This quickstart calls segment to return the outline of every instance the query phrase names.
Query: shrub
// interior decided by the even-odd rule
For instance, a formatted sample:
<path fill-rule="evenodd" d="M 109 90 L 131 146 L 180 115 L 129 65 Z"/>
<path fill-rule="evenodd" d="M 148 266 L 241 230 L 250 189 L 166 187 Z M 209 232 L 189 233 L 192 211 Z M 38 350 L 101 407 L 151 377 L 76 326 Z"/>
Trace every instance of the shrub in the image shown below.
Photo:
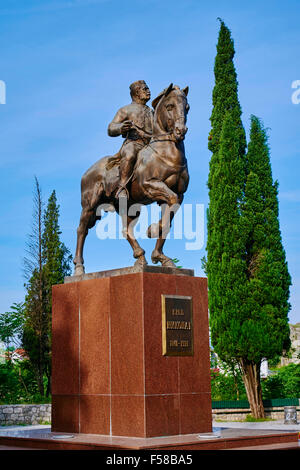
<path fill-rule="evenodd" d="M 241 375 L 237 370 L 233 373 L 222 373 L 219 369 L 215 368 L 216 369 L 211 369 L 211 386 L 212 400 L 242 400 L 247 398 L 245 388 L 242 379 Z"/>
<path fill-rule="evenodd" d="M 50 402 L 50 398 L 46 399 L 38 393 L 38 388 L 34 373 L 30 362 L 25 360 L 21 362 L 14 364 L 9 361 L 0 364 L 0 404 L 10 404 L 33 403 L 43 403 Z"/>
<path fill-rule="evenodd" d="M 275 374 L 268 377 L 262 382 L 263 398 L 300 398 L 300 364 L 292 364 L 277 369 Z"/>

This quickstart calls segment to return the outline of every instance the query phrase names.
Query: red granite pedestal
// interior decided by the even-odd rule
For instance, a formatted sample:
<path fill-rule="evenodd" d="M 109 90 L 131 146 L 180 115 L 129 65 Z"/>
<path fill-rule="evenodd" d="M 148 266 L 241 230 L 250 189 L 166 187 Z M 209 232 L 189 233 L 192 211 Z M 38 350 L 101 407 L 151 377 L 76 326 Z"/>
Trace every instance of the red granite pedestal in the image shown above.
<path fill-rule="evenodd" d="M 212 415 L 210 389 L 210 368 L 208 326 L 207 285 L 205 278 L 194 277 L 192 271 L 148 266 L 142 268 L 133 267 L 66 278 L 65 284 L 53 287 L 52 386 L 52 427 L 47 429 L 13 430 L 0 430 L 0 449 L 97 450 L 107 451 L 138 450 L 162 451 L 189 450 L 265 449 L 276 450 L 299 450 L 298 432 L 284 432 L 268 430 L 228 429 L 219 429 L 219 434 L 212 432 Z M 162 295 L 191 297 L 193 306 L 193 356 L 164 356 L 162 325 Z"/>
<path fill-rule="evenodd" d="M 161 272 L 128 272 L 120 270 L 119 274 L 80 280 L 70 277 L 68 283 L 53 287 L 52 376 L 52 432 L 81 433 L 144 438 L 212 432 L 212 411 L 211 407 L 207 288 L 207 279 L 188 275 L 168 274 Z M 193 320 L 194 352 L 192 356 L 166 356 L 162 354 L 162 294 L 193 297 Z"/>

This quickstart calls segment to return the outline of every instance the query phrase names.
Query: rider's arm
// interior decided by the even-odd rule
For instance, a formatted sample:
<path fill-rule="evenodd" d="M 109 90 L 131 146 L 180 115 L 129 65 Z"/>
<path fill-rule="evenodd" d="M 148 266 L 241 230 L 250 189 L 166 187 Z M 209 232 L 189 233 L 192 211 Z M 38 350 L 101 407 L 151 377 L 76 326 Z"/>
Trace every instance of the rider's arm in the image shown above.
<path fill-rule="evenodd" d="M 120 136 L 121 134 L 125 134 L 128 132 L 132 125 L 131 121 L 128 120 L 127 111 L 123 108 L 121 108 L 116 114 L 114 118 L 108 127 L 108 135 L 112 137 L 116 136 Z"/>

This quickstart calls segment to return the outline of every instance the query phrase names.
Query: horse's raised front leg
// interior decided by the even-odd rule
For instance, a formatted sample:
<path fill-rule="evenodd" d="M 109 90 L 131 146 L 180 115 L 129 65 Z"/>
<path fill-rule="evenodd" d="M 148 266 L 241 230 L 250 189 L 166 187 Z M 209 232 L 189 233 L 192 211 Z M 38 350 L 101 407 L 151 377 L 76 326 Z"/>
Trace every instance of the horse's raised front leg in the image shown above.
<path fill-rule="evenodd" d="M 173 205 L 178 203 L 178 197 L 176 193 L 170 189 L 168 185 L 165 182 L 154 179 L 143 181 L 142 187 L 145 193 L 148 197 L 154 201 L 165 201 L 169 205 Z M 173 175 L 167 179 L 171 182 L 173 178 L 176 182 L 176 175 Z"/>
<path fill-rule="evenodd" d="M 153 263 L 155 264 L 159 262 L 164 266 L 169 267 L 176 267 L 173 261 L 163 253 L 162 249 L 171 227 L 171 222 L 183 199 L 182 195 L 178 196 L 175 192 L 170 189 L 169 185 L 172 186 L 176 181 L 176 175 L 172 175 L 167 179 L 168 185 L 165 182 L 154 180 L 144 182 L 143 187 L 148 196 L 151 196 L 152 200 L 159 202 L 164 201 L 167 203 L 162 205 L 162 217 L 158 224 L 151 224 L 148 229 L 147 233 L 148 237 L 154 238 L 158 238 L 156 245 L 151 257 Z"/>

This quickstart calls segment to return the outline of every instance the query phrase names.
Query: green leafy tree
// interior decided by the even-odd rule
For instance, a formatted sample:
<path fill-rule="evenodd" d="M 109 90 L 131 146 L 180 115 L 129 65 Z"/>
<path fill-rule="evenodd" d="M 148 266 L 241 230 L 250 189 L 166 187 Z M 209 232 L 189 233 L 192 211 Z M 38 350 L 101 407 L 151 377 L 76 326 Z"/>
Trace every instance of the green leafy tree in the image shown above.
<path fill-rule="evenodd" d="M 242 379 L 242 375 L 239 367 L 235 360 L 228 362 L 222 361 L 214 355 L 210 364 L 214 366 L 211 369 L 211 391 L 213 400 L 243 400 L 247 398 L 245 387 Z"/>
<path fill-rule="evenodd" d="M 21 303 L 15 303 L 10 307 L 10 311 L 0 314 L 0 340 L 4 343 L 9 355 L 9 350 L 12 345 L 18 345 L 20 338 L 22 334 L 23 327 L 25 320 L 25 316 L 24 305 L 21 301 Z"/>
<path fill-rule="evenodd" d="M 300 394 L 300 364 L 291 363 L 291 364 L 279 368 L 274 375 L 271 375 L 265 379 L 262 383 L 263 395 L 264 398 L 299 398 Z"/>
<path fill-rule="evenodd" d="M 45 392 L 44 374 L 47 378 L 46 395 L 50 395 L 51 371 L 51 322 L 52 300 L 52 285 L 62 283 L 65 275 L 69 275 L 71 256 L 69 251 L 60 240 L 59 213 L 55 191 L 50 195 L 46 209 L 44 212 L 41 191 L 37 178 L 35 180 L 33 227 L 27 247 L 29 257 L 25 258 L 25 269 L 28 279 L 26 286 L 27 292 L 25 301 L 26 311 L 26 321 L 23 331 L 22 343 L 36 372 L 36 376 L 40 395 L 44 396 Z"/>
<path fill-rule="evenodd" d="M 37 383 L 35 378 L 35 374 L 30 361 L 25 359 L 17 362 L 7 361 L 0 365 L 0 404 L 34 403 L 44 402 L 45 398 L 40 395 L 38 391 Z"/>
<path fill-rule="evenodd" d="M 212 400 L 243 400 L 247 399 L 245 388 L 243 382 L 242 377 L 239 371 L 236 371 L 234 375 L 231 373 L 224 373 L 215 369 L 216 370 L 211 371 L 211 390 Z"/>

